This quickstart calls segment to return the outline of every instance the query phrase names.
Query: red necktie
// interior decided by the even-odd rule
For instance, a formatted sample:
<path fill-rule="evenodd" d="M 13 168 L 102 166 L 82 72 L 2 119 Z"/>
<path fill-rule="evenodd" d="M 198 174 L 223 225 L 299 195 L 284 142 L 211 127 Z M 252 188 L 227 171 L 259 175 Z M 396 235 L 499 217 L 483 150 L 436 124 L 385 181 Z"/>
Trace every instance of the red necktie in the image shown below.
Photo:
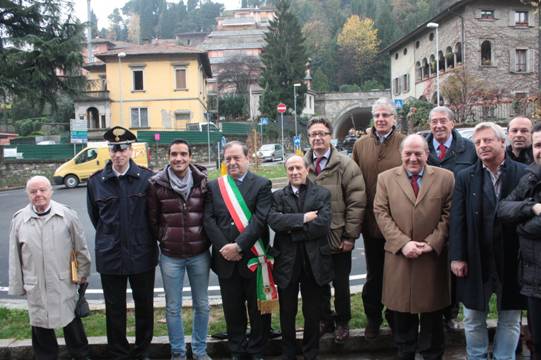
<path fill-rule="evenodd" d="M 417 197 L 419 191 L 418 178 L 420 176 L 416 175 L 412 175 L 411 178 L 411 185 L 415 195 Z"/>
<path fill-rule="evenodd" d="M 439 160 L 443 160 L 445 158 L 446 154 L 446 146 L 442 144 L 441 143 L 438 147 L 439 151 L 440 151 L 439 156 Z"/>
<path fill-rule="evenodd" d="M 316 166 L 315 169 L 316 175 L 319 175 L 321 171 L 321 167 L 320 163 L 325 157 L 323 156 L 318 158 L 317 158 L 316 162 Z"/>

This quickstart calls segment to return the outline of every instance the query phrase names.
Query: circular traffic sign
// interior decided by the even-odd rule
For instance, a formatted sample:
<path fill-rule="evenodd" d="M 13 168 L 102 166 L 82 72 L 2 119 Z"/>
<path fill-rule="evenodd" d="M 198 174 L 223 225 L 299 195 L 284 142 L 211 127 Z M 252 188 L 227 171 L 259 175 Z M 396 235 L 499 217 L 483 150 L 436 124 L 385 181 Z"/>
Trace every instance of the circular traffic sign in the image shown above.
<path fill-rule="evenodd" d="M 277 111 L 280 113 L 282 113 L 286 112 L 287 107 L 286 106 L 284 103 L 279 103 L 277 107 Z"/>

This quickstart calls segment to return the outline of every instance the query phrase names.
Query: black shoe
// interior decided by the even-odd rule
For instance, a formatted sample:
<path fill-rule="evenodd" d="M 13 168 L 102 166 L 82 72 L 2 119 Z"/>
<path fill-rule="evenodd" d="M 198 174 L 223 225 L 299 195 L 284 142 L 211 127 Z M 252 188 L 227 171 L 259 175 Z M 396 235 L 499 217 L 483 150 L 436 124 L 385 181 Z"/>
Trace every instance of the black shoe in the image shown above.
<path fill-rule="evenodd" d="M 380 325 L 376 323 L 372 322 L 369 321 L 365 329 L 365 338 L 370 340 L 374 339 L 378 337 L 380 333 Z"/>
<path fill-rule="evenodd" d="M 228 335 L 227 332 L 218 332 L 220 333 L 211 334 L 211 337 L 220 340 L 226 340 L 228 339 Z"/>
<path fill-rule="evenodd" d="M 335 327 L 334 322 L 330 321 L 320 321 L 319 332 L 320 337 L 324 335 L 326 333 L 333 333 L 335 329 Z"/>
<path fill-rule="evenodd" d="M 269 338 L 272 339 L 278 338 L 282 336 L 282 334 L 280 330 L 278 330 L 271 328 L 269 332 Z"/>
<path fill-rule="evenodd" d="M 451 332 L 459 331 L 461 328 L 460 322 L 456 319 L 450 319 L 446 321 L 445 320 L 445 325 L 448 331 L 453 331 Z"/>

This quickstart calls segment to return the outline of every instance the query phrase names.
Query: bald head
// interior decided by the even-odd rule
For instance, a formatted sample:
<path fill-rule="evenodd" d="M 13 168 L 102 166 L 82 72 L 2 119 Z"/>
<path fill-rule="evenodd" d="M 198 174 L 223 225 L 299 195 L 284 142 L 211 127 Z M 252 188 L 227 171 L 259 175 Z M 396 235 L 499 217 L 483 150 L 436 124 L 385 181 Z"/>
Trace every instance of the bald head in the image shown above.
<path fill-rule="evenodd" d="M 50 204 L 53 192 L 51 183 L 50 183 L 49 179 L 43 176 L 35 176 L 30 178 L 27 182 L 26 187 L 26 191 L 28 195 L 30 201 L 38 213 L 46 211 Z"/>
<path fill-rule="evenodd" d="M 428 149 L 428 145 L 424 137 L 416 134 L 413 134 L 406 137 L 402 142 L 400 146 L 401 157 L 402 159 L 402 164 L 405 170 L 411 174 L 416 175 L 420 174 L 423 170 L 426 165 L 428 157 L 429 150 Z"/>
<path fill-rule="evenodd" d="M 304 158 L 297 155 L 293 155 L 286 160 L 285 165 L 286 170 L 289 182 L 292 185 L 298 187 L 301 185 L 306 183 L 308 172 L 308 166 Z"/>
<path fill-rule="evenodd" d="M 508 129 L 508 138 L 511 144 L 512 151 L 517 155 L 518 157 L 521 150 L 529 148 L 531 145 L 531 134 L 533 125 L 529 118 L 520 116 L 513 119 L 509 122 Z"/>

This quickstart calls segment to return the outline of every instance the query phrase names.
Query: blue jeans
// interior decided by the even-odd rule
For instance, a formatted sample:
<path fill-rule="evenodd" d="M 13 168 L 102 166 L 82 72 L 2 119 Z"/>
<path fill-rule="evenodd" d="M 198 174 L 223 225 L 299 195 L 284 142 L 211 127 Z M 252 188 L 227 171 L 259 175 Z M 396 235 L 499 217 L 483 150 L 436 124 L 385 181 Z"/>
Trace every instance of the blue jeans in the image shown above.
<path fill-rule="evenodd" d="M 209 309 L 208 296 L 208 289 L 210 262 L 210 255 L 209 250 L 194 257 L 182 259 L 160 255 L 160 266 L 166 297 L 166 317 L 169 339 L 172 353 L 178 353 L 185 356 L 186 352 L 182 316 L 182 297 L 184 280 L 184 276 L 187 271 L 191 290 L 193 305 L 192 342 L 192 350 L 194 355 L 201 356 L 206 355 L 206 340 L 208 332 Z"/>
<path fill-rule="evenodd" d="M 514 360 L 516 347 L 518 343 L 520 335 L 520 310 L 504 310 L 498 312 L 498 322 L 494 339 L 493 356 L 493 360 Z M 489 344 L 486 320 L 487 316 L 487 312 L 474 310 L 464 307 L 464 327 L 466 338 L 466 348 L 469 360 L 488 359 L 488 346 Z"/>

